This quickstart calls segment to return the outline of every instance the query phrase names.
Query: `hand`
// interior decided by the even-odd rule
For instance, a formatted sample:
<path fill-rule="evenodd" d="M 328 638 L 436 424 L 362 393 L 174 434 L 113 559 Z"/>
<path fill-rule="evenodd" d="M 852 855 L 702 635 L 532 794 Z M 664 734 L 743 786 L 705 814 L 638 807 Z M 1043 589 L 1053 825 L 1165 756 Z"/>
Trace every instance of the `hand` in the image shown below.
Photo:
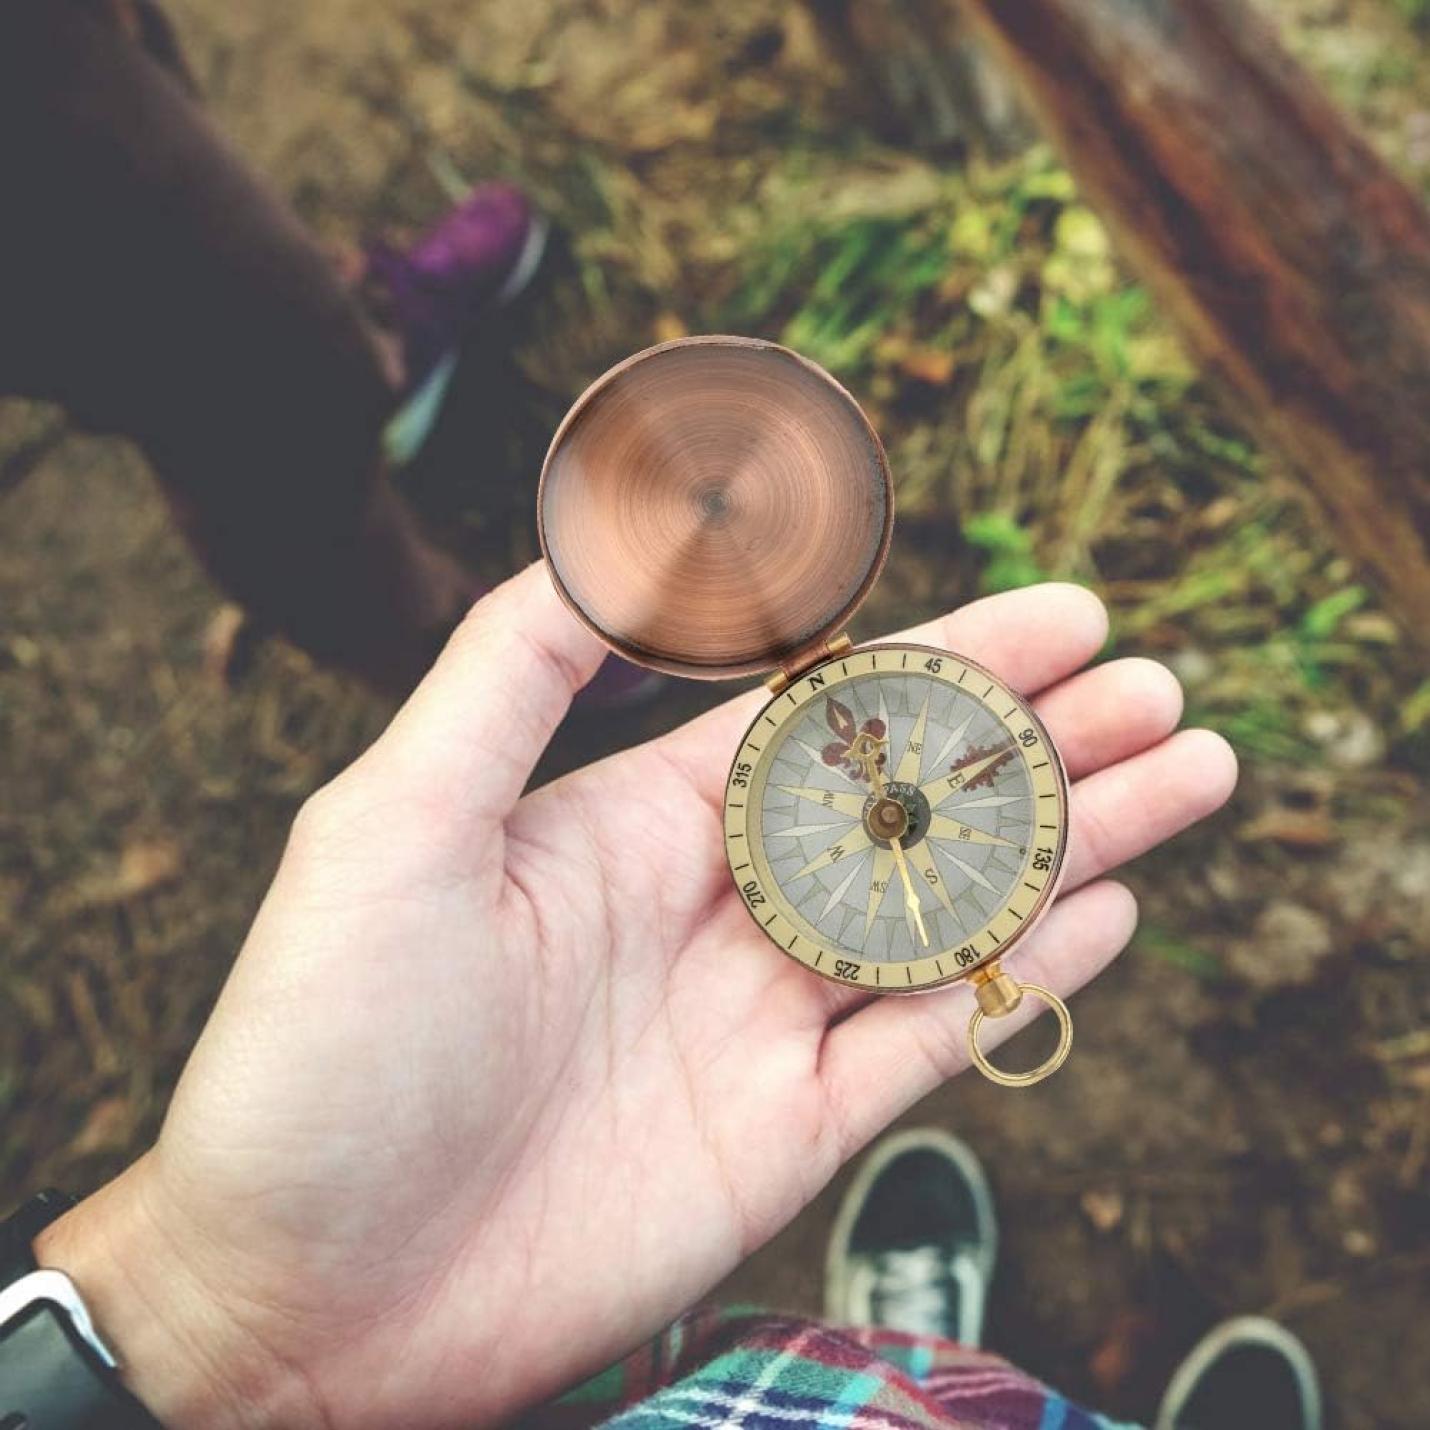
<path fill-rule="evenodd" d="M 764 697 L 749 693 L 676 731 L 521 797 L 533 763 L 604 651 L 562 606 L 538 565 L 483 599 L 383 737 L 301 811 L 277 876 L 180 1085 L 157 1145 L 125 1175 L 61 1221 L 41 1243 L 41 1258 L 74 1274 L 129 1367 L 133 1386 L 168 1426 L 464 1427 L 510 1415 L 616 1359 L 697 1299 L 798 1212 L 852 1153 L 923 1095 L 967 1066 L 968 988 L 880 1001 L 812 976 L 767 943 L 735 894 L 723 855 L 720 809 L 731 753 Z M 1229 747 L 1207 731 L 1170 735 L 1181 711 L 1176 681 L 1155 663 L 1124 659 L 1078 674 L 1106 637 L 1102 606 L 1078 587 L 1046 586 L 977 602 L 909 638 L 963 652 L 1032 694 L 1075 780 L 1064 892 L 1044 922 L 1008 960 L 1012 972 L 1069 996 L 1126 944 L 1136 920 L 1131 895 L 1101 875 L 1223 804 L 1236 776 Z M 1031 1006 L 989 1028 L 991 1046 L 1027 1021 Z"/>

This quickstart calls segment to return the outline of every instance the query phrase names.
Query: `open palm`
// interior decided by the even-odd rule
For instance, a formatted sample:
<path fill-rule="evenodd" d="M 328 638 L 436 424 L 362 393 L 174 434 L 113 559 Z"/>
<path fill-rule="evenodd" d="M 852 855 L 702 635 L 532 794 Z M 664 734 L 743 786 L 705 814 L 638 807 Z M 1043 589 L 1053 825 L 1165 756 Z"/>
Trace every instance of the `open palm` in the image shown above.
<path fill-rule="evenodd" d="M 719 808 L 730 757 L 761 696 L 748 694 L 678 730 L 521 797 L 532 765 L 604 651 L 559 603 L 539 566 L 483 600 L 383 738 L 304 809 L 268 898 L 183 1080 L 157 1147 L 88 1208 L 113 1256 L 167 1268 L 169 1309 L 148 1337 L 167 1344 L 167 1359 L 130 1347 L 138 1387 L 166 1423 L 464 1426 L 509 1415 L 613 1360 L 698 1298 L 803 1207 L 850 1154 L 921 1096 L 966 1066 L 967 989 L 883 1001 L 819 980 L 768 945 L 734 893 L 724 859 Z M 1181 713 L 1176 681 L 1155 663 L 1123 660 L 1077 674 L 1105 640 L 1105 616 L 1094 596 L 1071 586 L 1047 586 L 981 601 L 913 635 L 972 657 L 1035 697 L 1074 782 L 1065 892 L 1009 963 L 1016 972 L 1068 995 L 1116 955 L 1135 925 L 1131 895 L 1098 876 L 1221 805 L 1236 777 L 1230 750 L 1208 732 L 1171 733 Z M 63 1239 L 83 1256 L 85 1207 Z"/>

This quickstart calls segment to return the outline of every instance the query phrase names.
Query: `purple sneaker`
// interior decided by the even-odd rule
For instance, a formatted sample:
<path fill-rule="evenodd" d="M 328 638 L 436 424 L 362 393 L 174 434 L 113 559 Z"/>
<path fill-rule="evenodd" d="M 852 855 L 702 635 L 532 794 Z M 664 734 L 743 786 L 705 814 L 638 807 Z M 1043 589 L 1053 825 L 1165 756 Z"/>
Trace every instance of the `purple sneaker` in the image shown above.
<path fill-rule="evenodd" d="M 379 239 L 367 245 L 364 282 L 402 343 L 406 393 L 414 394 L 459 345 L 482 315 L 509 303 L 528 286 L 540 264 L 549 229 L 521 191 L 511 184 L 491 183 L 475 187 L 427 232 L 403 249 Z"/>

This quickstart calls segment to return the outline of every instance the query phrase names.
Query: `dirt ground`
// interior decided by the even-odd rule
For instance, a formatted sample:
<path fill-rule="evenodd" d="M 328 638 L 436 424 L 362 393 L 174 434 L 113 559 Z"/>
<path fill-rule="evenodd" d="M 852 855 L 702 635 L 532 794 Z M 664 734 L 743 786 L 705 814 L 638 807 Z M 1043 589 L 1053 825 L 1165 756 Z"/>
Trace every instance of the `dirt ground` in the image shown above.
<path fill-rule="evenodd" d="M 1263 1310 L 1286 1320 L 1314 1350 L 1342 1430 L 1423 1430 L 1430 1418 L 1430 835 L 1424 670 L 1371 595 L 1341 601 L 1357 579 L 1271 459 L 1245 456 L 1235 424 L 1158 343 L 1155 409 L 1102 481 L 1098 438 L 1129 411 L 1123 388 L 1048 436 L 987 460 L 979 441 L 998 393 L 1001 333 L 1023 354 L 1038 337 L 1013 310 L 987 319 L 970 377 L 918 328 L 929 288 L 892 319 L 858 317 L 848 377 L 890 437 L 903 515 L 895 560 L 854 634 L 867 636 L 965 599 L 990 582 L 990 541 L 1011 561 L 1089 580 L 1114 607 L 1117 652 L 1166 657 L 1186 681 L 1191 707 L 1237 741 L 1246 774 L 1232 809 L 1133 870 L 1144 930 L 1118 967 L 1079 1000 L 1077 1054 L 1050 1084 L 1013 1096 L 964 1078 L 908 1118 L 954 1128 L 984 1154 L 998 1193 L 1005 1253 L 991 1312 L 990 1344 L 1077 1396 L 1124 1417 L 1149 1417 L 1170 1368 L 1200 1331 L 1224 1314 Z M 493 577 L 532 556 L 534 475 L 545 440 L 570 396 L 609 360 L 668 333 L 746 318 L 748 330 L 831 341 L 803 300 L 799 265 L 821 260 L 833 215 L 915 244 L 979 188 L 957 145 L 923 152 L 861 110 L 801 9 L 764 0 L 701 6 L 614 0 L 326 0 L 174 1 L 172 6 L 213 111 L 241 148 L 334 250 L 438 215 L 451 174 L 524 180 L 564 234 L 551 285 L 511 359 L 473 371 L 408 490 L 442 532 Z M 155 1134 L 168 1093 L 237 949 L 301 800 L 363 748 L 391 713 L 387 703 L 280 644 L 266 645 L 237 680 L 216 674 L 213 649 L 223 599 L 192 562 L 140 461 L 122 441 L 67 433 L 24 480 L 0 484 L 0 1203 L 50 1181 L 83 1192 L 117 1170 Z M 1430 192 L 1430 56 L 1392 4 L 1274 6 L 1289 37 L 1414 181 Z M 816 1311 L 824 1243 L 842 1177 L 721 1294 Z M 1059 241 L 1039 205 L 1076 202 L 1035 165 L 1015 249 Z M 977 281 L 936 290 L 949 309 L 990 304 L 1023 270 L 977 256 Z M 0 461 L 14 456 L 53 415 L 11 403 L 0 407 Z M 607 747 L 609 733 L 590 723 L 563 731 L 548 773 Z M 1031 545 L 969 525 L 984 508 L 1014 511 Z M 648 717 L 653 732 L 710 697 L 674 690 Z M 1191 428 L 1217 436 L 1205 465 L 1168 452 Z M 771 217 L 814 211 L 823 227 L 807 243 Z M 762 278 L 787 260 L 788 291 L 757 304 Z"/>

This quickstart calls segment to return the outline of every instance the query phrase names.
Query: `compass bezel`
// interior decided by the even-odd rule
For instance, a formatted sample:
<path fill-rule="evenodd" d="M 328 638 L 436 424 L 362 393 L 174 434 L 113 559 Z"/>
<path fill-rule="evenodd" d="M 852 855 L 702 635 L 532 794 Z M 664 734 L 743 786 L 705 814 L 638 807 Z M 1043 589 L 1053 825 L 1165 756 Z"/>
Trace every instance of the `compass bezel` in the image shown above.
<path fill-rule="evenodd" d="M 1056 897 L 1065 866 L 1069 819 L 1069 790 L 1065 770 L 1055 743 L 1027 699 L 982 665 L 950 651 L 918 643 L 892 642 L 864 645 L 805 670 L 755 716 L 740 741 L 727 778 L 723 812 L 725 850 L 737 892 L 748 912 L 772 943 L 819 977 L 882 994 L 909 994 L 934 990 L 960 981 L 1015 949 L 1044 915 Z M 861 957 L 826 942 L 792 905 L 763 857 L 763 838 L 752 838 L 752 826 L 759 816 L 759 795 L 768 772 L 770 743 L 816 699 L 857 678 L 871 674 L 896 675 L 906 670 L 910 679 L 932 679 L 964 691 L 981 702 L 1015 739 L 1031 725 L 1046 763 L 1026 762 L 1037 803 L 1050 800 L 1051 817 L 1036 810 L 1034 827 L 1053 827 L 1055 842 L 1049 868 L 1041 872 L 1028 865 L 1019 873 L 1019 886 L 979 930 L 956 946 L 907 961 L 884 961 Z M 916 656 L 941 661 L 940 668 L 909 670 L 909 659 Z M 1006 715 L 991 697 L 997 691 L 1008 699 Z M 1018 894 L 1032 889 L 1031 900 L 1024 905 Z M 973 955 L 960 963 L 955 961 L 969 948 Z"/>

